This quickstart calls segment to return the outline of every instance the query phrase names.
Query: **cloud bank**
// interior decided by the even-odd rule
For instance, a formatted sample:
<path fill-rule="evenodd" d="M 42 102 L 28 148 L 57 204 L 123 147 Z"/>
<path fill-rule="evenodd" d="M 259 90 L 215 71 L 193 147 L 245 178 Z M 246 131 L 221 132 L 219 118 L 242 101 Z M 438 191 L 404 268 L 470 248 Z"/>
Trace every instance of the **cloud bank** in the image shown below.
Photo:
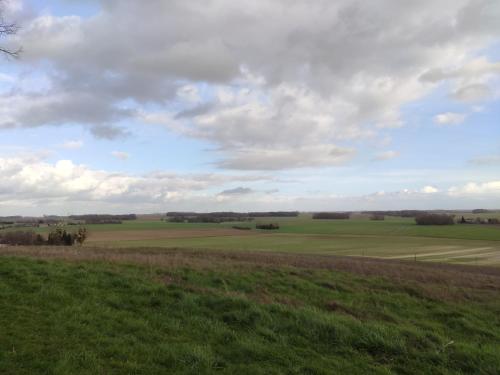
<path fill-rule="evenodd" d="M 284 0 L 243 2 L 228 0 L 203 1 L 155 0 L 144 2 L 128 0 L 97 0 L 100 10 L 90 17 L 35 14 L 19 1 L 7 2 L 9 16 L 18 18 L 23 29 L 12 42 L 24 46 L 23 63 L 29 66 L 45 66 L 41 85 L 35 89 L 12 84 L 9 92 L 0 94 L 0 128 L 76 125 L 88 129 L 96 138 L 113 139 L 129 135 L 122 122 L 129 121 L 161 124 L 171 131 L 212 144 L 214 164 L 223 169 L 257 170 L 333 166 L 349 162 L 356 150 L 348 146 L 349 142 L 375 138 L 385 129 L 404 126 L 400 111 L 401 107 L 424 97 L 445 82 L 454 100 L 474 103 L 494 97 L 496 90 L 492 83 L 500 73 L 500 63 L 491 61 L 480 53 L 498 39 L 500 34 L 500 3 L 493 0 L 426 0 L 411 3 L 394 0 L 372 2 L 347 0 L 293 1 Z M 465 119 L 457 114 L 446 113 L 435 117 L 438 124 L 457 124 Z"/>
<path fill-rule="evenodd" d="M 49 213 L 66 214 L 70 211 L 76 212 L 123 212 L 128 210 L 140 212 L 155 212 L 192 209 L 200 211 L 235 210 L 239 211 L 250 210 L 294 209 L 307 210 L 346 210 L 424 208 L 474 208 L 478 205 L 500 204 L 500 181 L 472 182 L 462 185 L 438 189 L 430 184 L 417 190 L 406 189 L 395 192 L 377 192 L 372 194 L 343 196 L 313 193 L 301 196 L 291 193 L 282 193 L 277 190 L 263 190 L 248 186 L 257 183 L 288 183 L 267 175 L 191 174 L 160 172 L 136 175 L 97 170 L 65 160 L 49 163 L 39 158 L 0 158 L 0 207 L 4 214 L 22 214 Z"/>

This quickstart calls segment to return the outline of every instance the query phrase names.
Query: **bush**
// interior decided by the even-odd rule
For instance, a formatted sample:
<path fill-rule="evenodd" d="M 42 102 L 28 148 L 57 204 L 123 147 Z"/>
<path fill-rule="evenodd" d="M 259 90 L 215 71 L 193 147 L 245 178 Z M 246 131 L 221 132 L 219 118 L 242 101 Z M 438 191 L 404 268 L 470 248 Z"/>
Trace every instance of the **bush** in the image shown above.
<path fill-rule="evenodd" d="M 74 236 L 75 240 L 80 246 L 83 245 L 83 244 L 88 236 L 88 232 L 86 228 L 84 227 L 80 227 Z"/>
<path fill-rule="evenodd" d="M 0 243 L 8 245 L 22 245 L 29 246 L 33 245 L 37 243 L 40 235 L 36 235 L 34 231 L 9 231 L 0 235 Z"/>
<path fill-rule="evenodd" d="M 346 212 L 321 212 L 317 213 L 314 213 L 312 217 L 314 219 L 338 219 L 342 220 L 349 219 L 350 217 L 350 213 Z"/>
<path fill-rule="evenodd" d="M 175 217 L 170 217 L 168 221 L 170 222 L 179 223 L 184 223 L 186 219 L 182 216 L 173 216 Z"/>
<path fill-rule="evenodd" d="M 251 230 L 251 228 L 250 227 L 242 226 L 234 225 L 236 226 L 232 226 L 233 229 L 244 230 Z"/>
<path fill-rule="evenodd" d="M 0 243 L 7 245 L 39 246 L 45 245 L 66 246 L 72 246 L 76 242 L 82 246 L 88 236 L 87 228 L 81 226 L 76 233 L 67 232 L 62 226 L 58 226 L 49 233 L 47 240 L 40 234 L 37 234 L 33 231 L 17 231 L 0 233 Z"/>
<path fill-rule="evenodd" d="M 68 232 L 64 229 L 62 227 L 58 226 L 53 230 L 49 233 L 47 243 L 48 245 L 63 246 L 71 246 L 74 244 L 75 240 L 74 235 Z"/>
<path fill-rule="evenodd" d="M 278 224 L 274 223 L 271 223 L 267 224 L 256 224 L 256 228 L 258 229 L 271 230 L 276 230 L 280 228 L 280 227 Z"/>
<path fill-rule="evenodd" d="M 81 245 L 83 244 L 86 239 L 88 235 L 87 229 L 84 227 L 80 227 L 76 233 L 72 233 L 67 231 L 62 227 L 58 226 L 49 233 L 47 243 L 48 245 L 63 246 L 72 246 L 76 242 Z"/>
<path fill-rule="evenodd" d="M 385 220 L 385 216 L 380 214 L 374 214 L 370 216 L 370 220 L 378 221 L 382 221 Z"/>
<path fill-rule="evenodd" d="M 417 225 L 451 225 L 455 224 L 454 217 L 455 216 L 444 214 L 421 214 L 417 216 L 416 215 L 415 220 Z"/>

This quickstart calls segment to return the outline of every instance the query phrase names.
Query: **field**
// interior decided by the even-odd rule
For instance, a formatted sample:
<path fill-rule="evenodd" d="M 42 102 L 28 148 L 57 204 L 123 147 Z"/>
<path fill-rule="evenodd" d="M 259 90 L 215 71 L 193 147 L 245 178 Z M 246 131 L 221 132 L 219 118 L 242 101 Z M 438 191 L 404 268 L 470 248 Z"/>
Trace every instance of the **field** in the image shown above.
<path fill-rule="evenodd" d="M 91 234 L 84 246 L 6 246 L 0 247 L 0 374 L 404 374 L 498 374 L 500 364 L 500 227 L 487 225 L 415 226 L 413 219 L 389 218 L 384 221 L 371 221 L 362 216 L 346 221 L 313 220 L 306 214 L 297 218 L 261 219 L 257 222 L 279 222 L 279 231 L 232 229 L 235 223 L 213 224 L 170 223 L 159 220 L 136 220 L 117 224 L 88 226 Z M 39 227 L 38 232 L 46 233 L 49 228 Z"/>
<path fill-rule="evenodd" d="M 497 374 L 500 363 L 500 272 L 498 268 L 477 267 L 312 255 L 154 249 L 13 247 L 1 249 L 0 278 L 0 373 L 5 374 L 235 374 Z"/>
<path fill-rule="evenodd" d="M 486 225 L 422 226 L 417 226 L 412 218 L 387 218 L 383 221 L 372 221 L 362 215 L 349 220 L 312 220 L 310 215 L 303 214 L 297 218 L 260 218 L 255 222 L 277 222 L 281 226 L 278 231 L 252 230 L 248 231 L 232 229 L 232 225 L 253 226 L 256 223 L 193 224 L 146 220 L 126 221 L 121 224 L 89 225 L 90 235 L 87 246 L 114 247 L 157 247 L 190 249 L 194 248 L 239 251 L 273 251 L 315 254 L 346 255 L 418 260 L 489 265 L 500 264 L 500 226 Z M 43 232 L 48 228 L 39 228 Z"/>

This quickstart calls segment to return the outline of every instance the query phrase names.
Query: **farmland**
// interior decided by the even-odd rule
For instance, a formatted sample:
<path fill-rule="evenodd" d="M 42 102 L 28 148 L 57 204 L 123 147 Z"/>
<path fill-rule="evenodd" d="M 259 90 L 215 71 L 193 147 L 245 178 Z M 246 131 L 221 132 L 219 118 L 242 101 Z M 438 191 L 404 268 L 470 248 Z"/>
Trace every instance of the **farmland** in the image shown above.
<path fill-rule="evenodd" d="M 469 373 L 496 374 L 500 364 L 500 256 L 500 227 L 488 225 L 417 226 L 412 218 L 387 218 L 383 221 L 371 221 L 360 215 L 348 220 L 314 220 L 304 214 L 296 218 L 257 218 L 254 222 L 208 223 L 172 223 L 160 220 L 136 220 L 115 224 L 88 225 L 90 236 L 83 246 L 0 246 L 0 374 L 163 374 L 234 374 L 345 374 L 442 374 Z M 279 224 L 279 230 L 255 230 L 257 222 Z M 249 230 L 233 229 L 234 225 L 253 227 Z M 37 231 L 43 235 L 51 228 L 39 227 Z"/>
<path fill-rule="evenodd" d="M 126 221 L 121 224 L 88 225 L 90 236 L 86 246 L 123 247 L 152 247 L 241 251 L 271 251 L 331 255 L 345 255 L 434 261 L 490 265 L 500 264 L 500 226 L 486 225 L 417 226 L 413 218 L 388 217 L 383 221 L 372 221 L 363 215 L 355 216 L 349 220 L 312 220 L 310 215 L 303 214 L 296 218 L 257 218 L 255 222 L 229 223 L 216 224 L 212 223 L 174 223 L 158 220 L 144 220 Z M 233 225 L 254 226 L 256 222 L 277 222 L 281 229 L 273 231 L 257 230 L 253 229 L 248 231 L 232 229 Z M 46 232 L 49 228 L 38 228 L 42 232 Z"/>

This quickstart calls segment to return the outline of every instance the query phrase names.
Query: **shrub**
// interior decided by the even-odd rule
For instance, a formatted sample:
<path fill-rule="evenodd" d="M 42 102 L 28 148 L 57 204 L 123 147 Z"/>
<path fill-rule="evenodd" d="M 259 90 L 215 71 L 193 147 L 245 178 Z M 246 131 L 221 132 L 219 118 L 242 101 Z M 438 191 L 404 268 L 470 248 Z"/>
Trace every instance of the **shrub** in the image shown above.
<path fill-rule="evenodd" d="M 184 223 L 186 219 L 182 216 L 173 216 L 175 217 L 170 217 L 168 221 L 170 222 L 179 223 Z"/>
<path fill-rule="evenodd" d="M 57 245 L 71 246 L 76 242 L 81 245 L 82 245 L 88 236 L 88 230 L 84 227 L 80 227 L 76 233 L 67 232 L 63 227 L 58 226 L 49 233 L 47 241 L 41 234 L 37 234 L 33 231 L 12 231 L 4 233 L 0 233 L 0 243 L 10 245 L 40 246 L 41 245 Z"/>
<path fill-rule="evenodd" d="M 74 244 L 75 240 L 73 235 L 60 226 L 58 226 L 49 233 L 47 243 L 50 245 L 62 246 L 64 245 L 66 246 L 70 246 Z"/>
<path fill-rule="evenodd" d="M 88 236 L 88 230 L 84 227 L 80 227 L 76 233 L 72 233 L 67 231 L 62 227 L 58 226 L 49 233 L 48 237 L 47 244 L 51 245 L 60 246 L 72 246 L 76 242 L 81 245 L 82 245 Z"/>
<path fill-rule="evenodd" d="M 500 219 L 496 218 L 488 218 L 488 224 L 500 224 Z"/>
<path fill-rule="evenodd" d="M 40 246 L 46 244 L 46 240 L 44 238 L 41 234 L 37 234 L 35 238 L 35 240 L 33 244 L 34 245 Z"/>
<path fill-rule="evenodd" d="M 33 245 L 38 242 L 39 238 L 34 231 L 10 231 L 0 235 L 0 243 L 8 245 L 22 245 L 29 246 Z"/>
<path fill-rule="evenodd" d="M 346 212 L 320 212 L 318 213 L 314 213 L 312 217 L 314 219 L 339 219 L 343 220 L 351 218 L 350 217 L 350 213 Z"/>
<path fill-rule="evenodd" d="M 256 224 L 256 228 L 258 229 L 271 230 L 276 230 L 280 228 L 280 227 L 278 224 L 274 223 L 270 223 L 266 224 Z"/>
<path fill-rule="evenodd" d="M 233 229 L 244 230 L 248 230 L 252 229 L 250 227 L 242 226 L 234 225 L 236 226 L 232 226 Z"/>
<path fill-rule="evenodd" d="M 428 214 L 421 214 L 415 217 L 416 224 L 419 225 L 452 225 L 455 223 L 454 220 L 454 216 L 445 214 L 432 214 L 426 213 Z"/>
<path fill-rule="evenodd" d="M 380 214 L 374 214 L 370 216 L 370 220 L 378 221 L 382 221 L 385 220 L 385 216 Z"/>
<path fill-rule="evenodd" d="M 86 228 L 84 227 L 80 227 L 74 236 L 75 240 L 80 246 L 83 245 L 83 244 L 88 236 L 88 232 Z"/>

